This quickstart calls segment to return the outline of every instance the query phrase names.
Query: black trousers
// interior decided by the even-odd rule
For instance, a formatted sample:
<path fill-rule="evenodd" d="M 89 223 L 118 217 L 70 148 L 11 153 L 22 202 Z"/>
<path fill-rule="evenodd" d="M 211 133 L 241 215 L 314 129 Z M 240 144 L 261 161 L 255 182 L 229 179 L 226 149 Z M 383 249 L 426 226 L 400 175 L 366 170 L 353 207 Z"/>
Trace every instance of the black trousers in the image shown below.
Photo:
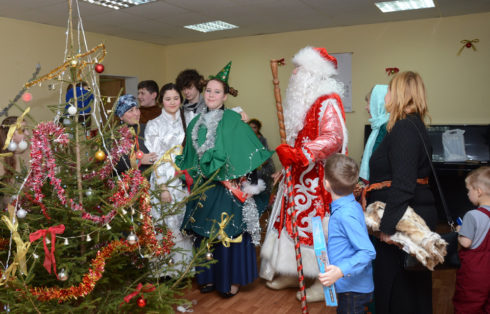
<path fill-rule="evenodd" d="M 394 245 L 390 245 L 375 239 L 374 244 L 377 255 L 374 264 L 373 271 L 375 290 L 375 302 L 376 314 L 419 314 L 432 313 L 432 274 L 429 270 L 419 271 L 404 271 L 403 264 L 405 253 Z"/>

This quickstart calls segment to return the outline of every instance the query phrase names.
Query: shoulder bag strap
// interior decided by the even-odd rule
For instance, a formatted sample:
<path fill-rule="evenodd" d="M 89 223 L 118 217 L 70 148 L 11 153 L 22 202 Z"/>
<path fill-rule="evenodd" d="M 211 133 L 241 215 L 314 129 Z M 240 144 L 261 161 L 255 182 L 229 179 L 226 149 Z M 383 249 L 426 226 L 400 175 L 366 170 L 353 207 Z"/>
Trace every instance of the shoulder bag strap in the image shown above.
<path fill-rule="evenodd" d="M 449 225 L 454 232 L 456 230 L 453 219 L 452 218 L 450 214 L 439 182 L 438 177 L 435 170 L 425 142 L 419 129 L 414 122 L 407 118 L 408 121 L 410 121 L 416 130 L 421 140 L 425 150 L 430 166 L 432 170 L 434 179 L 439 193 L 442 205 L 445 212 L 446 218 Z"/>

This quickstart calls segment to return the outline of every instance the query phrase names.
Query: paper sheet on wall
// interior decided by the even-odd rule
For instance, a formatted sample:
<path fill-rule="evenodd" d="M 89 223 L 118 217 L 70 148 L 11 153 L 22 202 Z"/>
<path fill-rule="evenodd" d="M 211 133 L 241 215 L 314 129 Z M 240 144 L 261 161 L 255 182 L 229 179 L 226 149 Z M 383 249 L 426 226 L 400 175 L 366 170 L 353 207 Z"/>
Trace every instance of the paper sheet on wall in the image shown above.
<path fill-rule="evenodd" d="M 334 53 L 330 55 L 334 56 L 337 60 L 338 66 L 338 72 L 337 79 L 341 81 L 344 85 L 344 95 L 342 99 L 343 104 L 345 112 L 353 112 L 352 105 L 352 52 L 346 53 Z"/>

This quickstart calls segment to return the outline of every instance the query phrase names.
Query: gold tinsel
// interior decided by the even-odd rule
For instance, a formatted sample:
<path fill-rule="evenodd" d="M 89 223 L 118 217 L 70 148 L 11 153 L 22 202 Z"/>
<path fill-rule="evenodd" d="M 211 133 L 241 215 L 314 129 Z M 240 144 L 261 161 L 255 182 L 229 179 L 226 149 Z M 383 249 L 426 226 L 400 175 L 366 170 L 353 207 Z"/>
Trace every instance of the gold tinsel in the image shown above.
<path fill-rule="evenodd" d="M 84 53 L 78 54 L 68 58 L 64 63 L 38 79 L 25 83 L 25 88 L 28 88 L 47 80 L 51 80 L 58 76 L 69 67 L 78 68 L 80 71 L 88 65 L 92 65 L 96 63 L 102 62 L 106 54 L 105 45 L 101 43 L 92 49 Z M 99 50 L 103 51 L 98 61 L 89 61 L 83 60 L 83 58 L 94 53 Z M 82 80 L 79 76 L 77 80 Z M 78 76 L 80 73 L 78 71 Z"/>

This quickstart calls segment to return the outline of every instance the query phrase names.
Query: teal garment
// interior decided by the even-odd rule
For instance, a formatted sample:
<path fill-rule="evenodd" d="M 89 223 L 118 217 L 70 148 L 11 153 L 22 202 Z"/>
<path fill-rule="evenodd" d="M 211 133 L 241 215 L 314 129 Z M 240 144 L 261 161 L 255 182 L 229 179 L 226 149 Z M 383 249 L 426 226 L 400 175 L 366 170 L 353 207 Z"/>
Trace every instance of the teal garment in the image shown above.
<path fill-rule="evenodd" d="M 205 192 L 205 196 L 187 203 L 182 229 L 193 232 L 204 237 L 208 237 L 212 228 L 217 228 L 222 219 L 222 213 L 227 213 L 231 220 L 225 227 L 225 231 L 228 237 L 237 237 L 246 230 L 246 224 L 243 220 L 242 211 L 244 204 L 239 200 L 218 181 L 230 180 L 242 177 L 256 169 L 272 156 L 273 152 L 266 149 L 259 140 L 248 124 L 243 122 L 240 115 L 230 110 L 225 110 L 217 128 L 215 146 L 207 151 L 206 150 L 200 159 L 192 143 L 192 132 L 200 115 L 196 116 L 187 127 L 185 148 L 183 154 L 176 158 L 177 165 L 183 170 L 188 170 L 189 174 L 196 180 L 202 174 L 205 178 L 209 178 L 217 171 L 212 187 Z M 265 210 L 268 200 L 264 193 L 253 196 L 259 215 Z M 203 125 L 198 131 L 198 145 L 202 144 L 206 139 L 207 128 Z"/>
<path fill-rule="evenodd" d="M 373 147 L 372 152 L 374 152 L 382 141 L 383 140 L 387 133 L 387 128 L 386 130 L 387 123 L 384 123 L 379 129 L 379 131 L 374 144 Z"/>
<path fill-rule="evenodd" d="M 200 160 L 192 142 L 192 131 L 201 114 L 197 116 L 192 120 L 187 129 L 185 147 L 182 155 L 176 157 L 176 164 L 183 170 L 187 170 L 192 177 L 196 178 L 201 174 L 205 177 L 210 177 L 218 170 L 215 180 L 220 181 L 233 179 L 241 177 L 256 169 L 271 157 L 273 152 L 266 149 L 259 140 L 248 124 L 244 123 L 239 114 L 231 110 L 224 110 L 223 116 L 217 128 L 216 135 L 215 146 L 204 153 Z M 198 145 L 202 145 L 206 139 L 207 128 L 202 125 L 198 131 Z"/>
<path fill-rule="evenodd" d="M 384 98 L 388 91 L 388 85 L 375 85 L 371 93 L 370 98 L 369 110 L 371 115 L 370 121 L 372 130 L 366 142 L 362 159 L 361 161 L 359 177 L 369 181 L 369 161 L 374 150 L 381 141 L 386 133 L 386 124 L 389 118 L 389 115 L 386 111 Z M 384 130 L 384 134 L 380 139 L 378 136 L 381 132 L 382 126 L 385 126 Z"/>

